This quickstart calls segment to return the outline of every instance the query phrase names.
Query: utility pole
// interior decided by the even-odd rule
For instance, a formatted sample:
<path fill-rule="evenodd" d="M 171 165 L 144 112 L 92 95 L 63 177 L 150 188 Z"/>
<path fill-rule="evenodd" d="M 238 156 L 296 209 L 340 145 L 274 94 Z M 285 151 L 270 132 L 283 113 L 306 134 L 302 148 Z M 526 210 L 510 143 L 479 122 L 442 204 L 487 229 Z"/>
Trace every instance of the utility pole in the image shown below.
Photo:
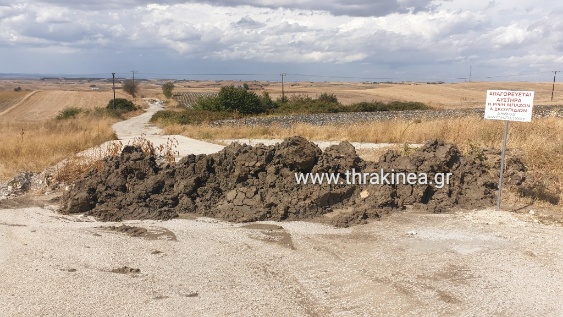
<path fill-rule="evenodd" d="M 286 76 L 286 73 L 282 73 L 280 74 L 282 81 L 282 102 L 285 102 L 284 89 L 284 76 Z"/>
<path fill-rule="evenodd" d="M 553 84 L 552 88 L 551 101 L 553 101 L 554 95 L 554 91 L 556 79 L 556 75 L 558 71 L 554 71 L 554 75 Z"/>
<path fill-rule="evenodd" d="M 115 111 L 115 101 L 116 97 L 115 92 L 115 73 L 116 72 L 112 73 L 112 82 L 113 98 L 113 108 Z"/>
<path fill-rule="evenodd" d="M 469 82 L 473 81 L 472 80 L 472 66 L 470 66 L 469 78 Z"/>
<path fill-rule="evenodd" d="M 133 75 L 132 75 L 133 91 L 133 96 L 136 101 L 136 93 L 135 78 L 135 72 L 138 72 L 133 70 L 134 71 L 131 71 Z"/>

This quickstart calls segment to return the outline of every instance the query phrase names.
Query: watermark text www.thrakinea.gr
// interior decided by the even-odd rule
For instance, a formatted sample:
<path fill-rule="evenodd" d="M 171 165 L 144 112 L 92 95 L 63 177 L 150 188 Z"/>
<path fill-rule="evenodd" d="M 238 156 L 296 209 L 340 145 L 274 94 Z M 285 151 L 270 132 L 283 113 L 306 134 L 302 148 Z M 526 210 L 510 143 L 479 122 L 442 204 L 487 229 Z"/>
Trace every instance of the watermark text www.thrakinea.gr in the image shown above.
<path fill-rule="evenodd" d="M 316 184 L 320 185 L 324 184 L 345 185 L 433 185 L 437 188 L 441 188 L 450 183 L 452 173 L 435 173 L 433 177 L 429 177 L 427 173 L 421 172 L 399 172 L 392 169 L 389 172 L 382 169 L 378 172 L 358 172 L 354 169 L 341 173 L 294 173 L 297 184 Z"/>

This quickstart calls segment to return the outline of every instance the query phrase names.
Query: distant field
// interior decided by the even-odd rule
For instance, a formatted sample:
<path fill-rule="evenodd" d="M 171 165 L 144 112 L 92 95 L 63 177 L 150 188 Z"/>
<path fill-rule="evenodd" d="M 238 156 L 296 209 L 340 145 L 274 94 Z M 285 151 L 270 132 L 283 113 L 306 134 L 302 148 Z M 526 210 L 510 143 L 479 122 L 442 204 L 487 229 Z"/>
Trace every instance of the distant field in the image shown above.
<path fill-rule="evenodd" d="M 486 89 L 529 90 L 535 91 L 535 104 L 551 105 L 556 104 L 563 104 L 563 84 L 559 82 L 555 85 L 554 101 L 550 101 L 551 95 L 552 83 L 502 82 L 471 82 L 438 84 L 416 83 L 369 83 L 347 82 L 293 82 L 288 77 L 284 87 L 285 96 L 306 95 L 314 98 L 323 93 L 334 94 L 341 103 L 346 105 L 364 101 L 413 101 L 422 102 L 432 107 L 445 109 L 466 108 L 483 108 L 486 97 Z M 61 110 L 67 107 L 91 108 L 105 106 L 112 97 L 111 84 L 108 80 L 70 80 L 55 79 L 51 80 L 0 80 L 0 114 L 32 91 L 39 91 L 15 109 L 0 117 L 8 117 L 12 120 L 36 120 L 43 116 L 54 117 Z M 230 85 L 239 86 L 247 83 L 259 96 L 266 90 L 274 100 L 281 97 L 282 86 L 280 82 L 226 80 L 222 81 L 204 80 L 174 81 L 176 94 L 185 94 L 185 99 L 197 95 L 215 94 L 224 86 Z M 139 97 L 147 97 L 165 99 L 162 93 L 161 85 L 170 80 L 142 80 L 140 84 Z M 116 82 L 117 97 L 127 97 L 121 89 L 121 84 Z M 13 91 L 14 87 L 21 87 L 24 91 L 17 93 Z M 91 90 L 95 86 L 98 90 Z"/>
<path fill-rule="evenodd" d="M 477 82 L 438 84 L 415 83 L 395 84 L 381 83 L 377 84 L 369 83 L 320 82 L 286 82 L 284 86 L 285 96 L 298 95 L 308 95 L 314 98 L 324 92 L 334 94 L 342 104 L 350 104 L 365 101 L 416 101 L 425 103 L 430 106 L 437 108 L 449 109 L 456 108 L 477 108 L 484 107 L 487 90 L 492 89 L 521 90 L 530 90 L 535 91 L 535 104 L 563 104 L 563 83 L 556 83 L 554 101 L 551 102 L 552 83 L 500 82 Z M 185 81 L 175 83 L 175 93 L 185 92 L 202 93 L 218 92 L 221 87 L 227 85 L 242 85 L 245 81 L 198 81 Z M 249 84 L 258 86 L 264 89 L 253 91 L 259 95 L 266 90 L 273 99 L 281 97 L 282 85 L 277 82 L 249 82 Z M 145 85 L 146 94 L 157 94 L 159 88 L 149 85 Z"/>
<path fill-rule="evenodd" d="M 98 107 L 105 107 L 113 95 L 111 91 L 65 91 L 49 90 L 47 91 L 38 91 L 18 104 L 18 100 L 14 100 L 6 101 L 6 105 L 4 110 L 0 111 L 0 120 L 21 121 L 39 121 L 54 118 L 62 110 L 66 108 L 72 107 L 84 109 L 90 109 Z M 0 97 L 4 94 L 8 95 L 8 92 L 1 92 Z M 118 96 L 123 96 L 123 92 L 119 92 Z"/>

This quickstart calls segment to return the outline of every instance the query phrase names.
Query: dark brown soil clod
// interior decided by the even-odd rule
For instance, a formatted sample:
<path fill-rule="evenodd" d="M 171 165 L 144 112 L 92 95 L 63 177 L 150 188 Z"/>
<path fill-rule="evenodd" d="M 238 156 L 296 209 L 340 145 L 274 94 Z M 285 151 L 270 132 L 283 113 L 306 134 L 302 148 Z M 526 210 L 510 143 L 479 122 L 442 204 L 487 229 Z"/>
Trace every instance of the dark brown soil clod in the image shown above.
<path fill-rule="evenodd" d="M 111 270 L 112 273 L 125 274 L 139 273 L 141 272 L 140 269 L 131 268 L 126 266 L 123 266 L 123 267 Z"/>
<path fill-rule="evenodd" d="M 463 155 L 456 146 L 435 140 L 429 142 L 406 157 L 391 149 L 376 162 L 364 161 L 357 155 L 353 146 L 348 141 L 329 147 L 323 152 L 315 144 L 300 137 L 293 137 L 273 146 L 231 144 L 218 153 L 207 155 L 188 155 L 175 165 L 157 165 L 155 157 L 145 154 L 140 148 L 127 146 L 118 158 L 107 158 L 101 171 L 93 171 L 77 182 L 63 196 L 63 213 L 76 213 L 85 212 L 103 221 L 118 221 L 130 219 L 150 219 L 167 220 L 186 214 L 219 218 L 236 222 L 248 222 L 264 220 L 293 220 L 317 218 L 329 214 L 324 219 L 340 227 L 365 222 L 410 205 L 432 212 L 443 212 L 453 207 L 469 209 L 493 206 L 498 179 L 497 161 L 489 161 L 486 150 L 480 155 Z M 436 173 L 453 173 L 450 184 L 438 189 L 435 185 L 395 185 L 297 184 L 294 173 L 340 173 L 343 181 L 345 172 L 353 169 L 357 172 L 376 173 L 383 169 L 387 172 L 426 173 L 431 181 Z M 505 173 L 507 186 L 520 185 L 526 181 L 526 168 L 516 157 L 509 157 Z"/>

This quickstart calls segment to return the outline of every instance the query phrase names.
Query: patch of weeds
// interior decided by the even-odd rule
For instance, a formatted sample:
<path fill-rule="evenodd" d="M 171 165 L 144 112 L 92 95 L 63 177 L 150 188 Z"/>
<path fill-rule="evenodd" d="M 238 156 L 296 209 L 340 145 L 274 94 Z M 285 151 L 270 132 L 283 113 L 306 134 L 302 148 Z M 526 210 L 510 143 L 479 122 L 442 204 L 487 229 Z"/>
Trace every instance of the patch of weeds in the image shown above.
<path fill-rule="evenodd" d="M 469 155 L 477 160 L 481 163 L 485 163 L 487 159 L 485 154 L 483 150 L 479 145 L 478 143 L 471 141 L 473 140 L 468 140 L 468 146 L 469 148 L 468 153 Z"/>
<path fill-rule="evenodd" d="M 403 145 L 402 151 L 404 156 L 408 156 L 413 153 L 416 149 L 409 144 L 410 143 L 405 142 Z"/>
<path fill-rule="evenodd" d="M 74 118 L 83 111 L 82 109 L 73 107 L 68 107 L 70 108 L 66 108 L 59 112 L 59 113 L 56 117 L 57 120 L 64 120 Z"/>

